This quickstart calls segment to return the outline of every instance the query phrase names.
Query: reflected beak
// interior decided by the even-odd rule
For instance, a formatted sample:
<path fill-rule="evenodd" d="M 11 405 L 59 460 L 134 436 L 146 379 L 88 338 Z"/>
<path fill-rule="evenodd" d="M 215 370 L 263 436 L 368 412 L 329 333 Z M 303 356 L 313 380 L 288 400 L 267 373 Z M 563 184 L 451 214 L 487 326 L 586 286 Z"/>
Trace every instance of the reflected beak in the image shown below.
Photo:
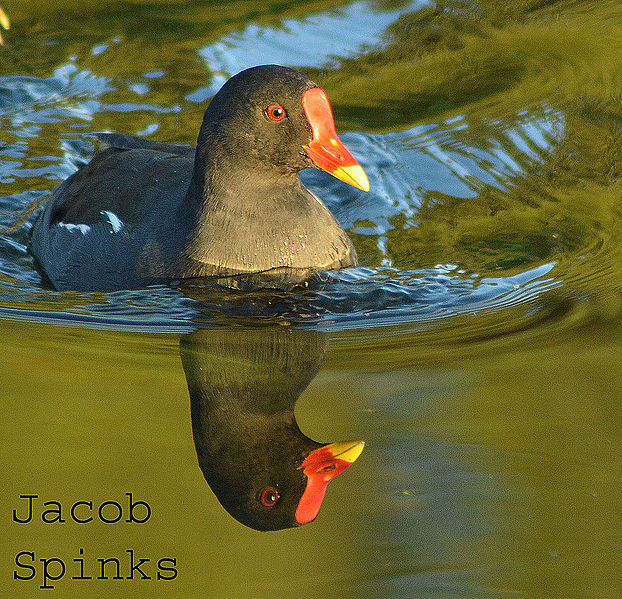
<path fill-rule="evenodd" d="M 312 88 L 303 94 L 303 107 L 308 121 L 312 128 L 313 138 L 309 144 L 303 147 L 316 166 L 339 179 L 364 191 L 369 191 L 370 187 L 366 174 L 338 137 L 335 128 L 331 107 L 325 91 L 320 88 Z"/>
<path fill-rule="evenodd" d="M 310 453 L 300 466 L 307 477 L 307 482 L 305 490 L 298 504 L 295 515 L 298 524 L 305 524 L 312 521 L 318 515 L 329 482 L 348 468 L 360 455 L 364 447 L 364 441 L 354 441 L 356 442 L 335 443 L 322 446 Z"/>

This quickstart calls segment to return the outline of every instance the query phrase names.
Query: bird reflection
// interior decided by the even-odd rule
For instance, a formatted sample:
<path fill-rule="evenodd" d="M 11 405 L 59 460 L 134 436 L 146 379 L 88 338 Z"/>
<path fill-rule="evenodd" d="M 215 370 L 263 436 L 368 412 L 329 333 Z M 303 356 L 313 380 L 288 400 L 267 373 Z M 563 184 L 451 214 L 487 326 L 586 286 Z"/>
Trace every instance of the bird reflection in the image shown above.
<path fill-rule="evenodd" d="M 287 328 L 218 328 L 200 329 L 181 340 L 181 355 L 190 395 L 193 433 L 199 464 L 206 480 L 224 508 L 237 520 L 252 528 L 265 531 L 282 529 L 308 523 L 317 516 L 329 482 L 353 463 L 363 450 L 363 441 L 322 445 L 307 437 L 300 431 L 294 416 L 295 402 L 317 373 L 325 360 L 328 344 L 326 335 L 315 331 Z"/>

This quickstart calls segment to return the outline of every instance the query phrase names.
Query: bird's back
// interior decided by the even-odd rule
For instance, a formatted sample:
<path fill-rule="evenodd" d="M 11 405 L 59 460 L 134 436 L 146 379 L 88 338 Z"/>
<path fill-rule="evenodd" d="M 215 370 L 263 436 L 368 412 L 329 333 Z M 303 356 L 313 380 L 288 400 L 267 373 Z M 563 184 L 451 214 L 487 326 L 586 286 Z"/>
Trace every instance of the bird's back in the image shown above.
<path fill-rule="evenodd" d="M 92 160 L 55 189 L 33 227 L 30 250 L 56 289 L 105 290 L 140 286 L 168 278 L 172 267 L 170 257 L 178 251 L 185 233 L 177 230 L 179 222 L 177 215 L 191 180 L 194 152 L 191 147 L 157 143 L 126 135 L 102 135 L 109 147 L 94 156 Z"/>

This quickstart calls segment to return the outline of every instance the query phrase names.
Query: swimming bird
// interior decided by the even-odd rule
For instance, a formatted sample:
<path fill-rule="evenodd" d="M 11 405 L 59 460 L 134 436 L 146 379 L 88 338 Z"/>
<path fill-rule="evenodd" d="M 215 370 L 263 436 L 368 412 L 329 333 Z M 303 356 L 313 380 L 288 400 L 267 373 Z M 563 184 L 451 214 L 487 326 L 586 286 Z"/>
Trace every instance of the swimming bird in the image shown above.
<path fill-rule="evenodd" d="M 296 423 L 294 408 L 297 399 L 315 376 L 324 362 L 328 345 L 326 334 L 317 331 L 279 327 L 273 328 L 214 327 L 200 329 L 180 339 L 180 352 L 190 394 L 193 435 L 199 464 L 206 480 L 223 507 L 237 520 L 254 529 L 266 531 L 299 526 L 310 522 L 318 516 L 329 482 L 345 470 L 358 458 L 364 447 L 363 441 L 321 444 L 303 434 Z"/>
<path fill-rule="evenodd" d="M 300 182 L 298 171 L 308 167 L 319 168 L 367 192 L 370 186 L 364 171 L 337 136 L 327 93 L 299 71 L 274 64 L 250 68 L 229 79 L 207 106 L 196 147 L 162 143 L 124 134 L 100 134 L 107 147 L 55 189 L 33 226 L 29 248 L 39 267 L 57 290 L 107 290 L 139 288 L 150 284 L 209 277 L 226 286 L 241 288 L 271 287 L 288 288 L 305 281 L 319 271 L 334 270 L 357 264 L 355 246 L 324 204 Z"/>

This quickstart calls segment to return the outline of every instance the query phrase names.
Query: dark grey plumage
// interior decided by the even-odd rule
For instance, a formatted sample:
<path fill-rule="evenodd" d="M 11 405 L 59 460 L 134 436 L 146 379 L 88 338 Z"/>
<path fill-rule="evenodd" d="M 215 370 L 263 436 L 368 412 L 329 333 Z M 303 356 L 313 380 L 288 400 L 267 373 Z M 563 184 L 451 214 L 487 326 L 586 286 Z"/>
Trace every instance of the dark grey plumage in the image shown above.
<path fill-rule="evenodd" d="M 315 271 L 339 269 L 356 263 L 356 253 L 348 237 L 327 208 L 299 182 L 298 170 L 315 165 L 301 148 L 311 140 L 312 133 L 301 104 L 302 93 L 316 86 L 306 76 L 292 69 L 271 65 L 248 69 L 229 80 L 208 106 L 199 135 L 196 153 L 194 148 L 150 141 L 128 135 L 110 134 L 100 136 L 109 146 L 54 190 L 33 227 L 30 251 L 56 289 L 109 290 L 140 287 L 159 282 L 210 276 L 229 286 L 292 286 L 310 277 Z M 265 107 L 276 101 L 287 110 L 287 118 L 276 124 L 265 117 Z"/>

